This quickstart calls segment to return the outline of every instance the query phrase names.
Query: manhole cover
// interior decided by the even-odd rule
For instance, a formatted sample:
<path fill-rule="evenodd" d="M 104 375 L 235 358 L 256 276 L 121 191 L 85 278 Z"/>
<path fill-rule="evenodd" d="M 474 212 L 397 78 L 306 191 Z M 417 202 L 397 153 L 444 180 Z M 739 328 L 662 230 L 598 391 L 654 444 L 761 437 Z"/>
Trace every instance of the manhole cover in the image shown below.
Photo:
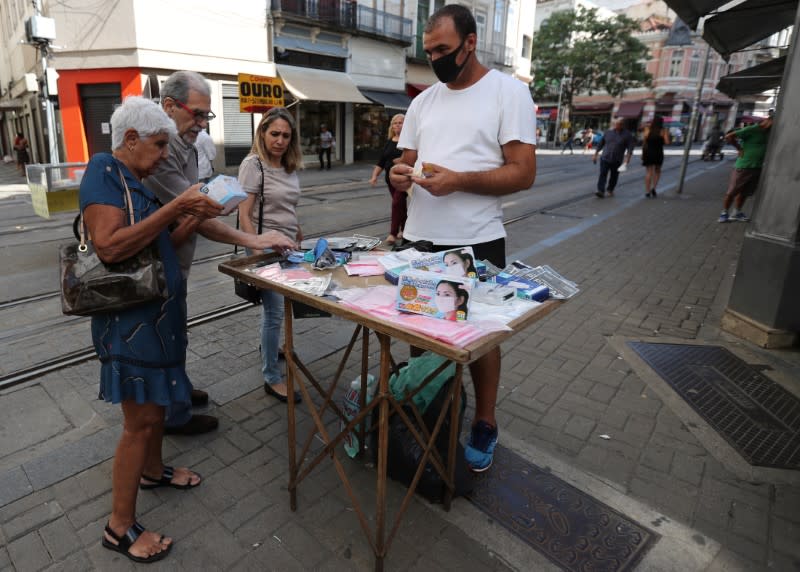
<path fill-rule="evenodd" d="M 572 572 L 619 572 L 632 570 L 660 536 L 630 520 L 620 513 L 501 446 L 495 449 L 493 466 L 491 470 L 476 476 L 472 493 L 468 497 L 475 505 L 562 569 Z"/>
<path fill-rule="evenodd" d="M 800 401 L 792 394 L 722 347 L 638 342 L 628 342 L 629 346 L 665 381 L 712 427 L 729 442 L 750 465 L 796 470 L 800 469 Z"/>

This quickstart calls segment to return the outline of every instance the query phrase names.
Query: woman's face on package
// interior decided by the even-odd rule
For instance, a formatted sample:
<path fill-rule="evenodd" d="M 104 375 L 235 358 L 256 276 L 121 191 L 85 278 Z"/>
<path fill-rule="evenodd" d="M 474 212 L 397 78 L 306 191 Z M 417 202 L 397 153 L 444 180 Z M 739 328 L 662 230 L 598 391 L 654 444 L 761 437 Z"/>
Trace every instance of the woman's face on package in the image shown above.
<path fill-rule="evenodd" d="M 279 117 L 267 125 L 263 133 L 264 142 L 268 153 L 275 158 L 281 158 L 286 152 L 291 141 L 292 133 L 291 125 L 284 119 Z"/>
<path fill-rule="evenodd" d="M 449 253 L 444 256 L 443 261 L 446 267 L 446 273 L 449 275 L 462 277 L 466 276 L 466 268 L 465 263 L 456 253 Z"/>
<path fill-rule="evenodd" d="M 436 306 L 439 311 L 446 313 L 455 311 L 462 301 L 460 296 L 458 296 L 455 288 L 453 285 L 446 282 L 441 282 L 436 289 Z"/>

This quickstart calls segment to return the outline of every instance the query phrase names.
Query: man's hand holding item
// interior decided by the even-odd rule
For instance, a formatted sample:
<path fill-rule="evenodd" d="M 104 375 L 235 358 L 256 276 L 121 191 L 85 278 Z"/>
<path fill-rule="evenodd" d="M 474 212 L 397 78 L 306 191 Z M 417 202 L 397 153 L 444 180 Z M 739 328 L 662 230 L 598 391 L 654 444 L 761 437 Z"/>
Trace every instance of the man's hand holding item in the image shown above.
<path fill-rule="evenodd" d="M 423 163 L 422 173 L 412 173 L 411 181 L 428 191 L 431 194 L 435 196 L 446 196 L 460 189 L 459 180 L 460 174 L 435 164 L 429 163 Z"/>

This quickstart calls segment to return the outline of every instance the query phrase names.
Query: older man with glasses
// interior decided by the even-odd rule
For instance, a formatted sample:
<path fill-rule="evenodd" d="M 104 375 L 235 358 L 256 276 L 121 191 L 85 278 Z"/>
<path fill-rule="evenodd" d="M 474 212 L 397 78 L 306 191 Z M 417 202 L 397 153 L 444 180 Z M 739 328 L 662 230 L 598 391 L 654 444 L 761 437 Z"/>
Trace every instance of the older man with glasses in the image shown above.
<path fill-rule="evenodd" d="M 161 87 L 161 102 L 164 110 L 174 122 L 178 132 L 169 139 L 169 157 L 160 163 L 157 171 L 144 181 L 146 187 L 154 192 L 161 202 L 166 204 L 182 193 L 187 188 L 199 181 L 197 150 L 194 145 L 200 132 L 215 116 L 211 110 L 210 87 L 205 78 L 197 72 L 179 71 L 172 74 Z M 294 242 L 278 231 L 269 231 L 259 235 L 248 234 L 233 228 L 218 219 L 201 220 L 195 219 L 195 234 L 176 250 L 184 280 L 188 278 L 195 250 L 197 233 L 213 241 L 243 246 L 258 251 L 270 248 L 280 251 L 293 248 Z M 205 433 L 218 427 L 218 418 L 208 415 L 193 415 L 190 409 L 168 408 L 165 426 L 165 433 L 189 435 Z M 205 405 L 208 401 L 208 393 L 192 389 L 192 405 Z"/>

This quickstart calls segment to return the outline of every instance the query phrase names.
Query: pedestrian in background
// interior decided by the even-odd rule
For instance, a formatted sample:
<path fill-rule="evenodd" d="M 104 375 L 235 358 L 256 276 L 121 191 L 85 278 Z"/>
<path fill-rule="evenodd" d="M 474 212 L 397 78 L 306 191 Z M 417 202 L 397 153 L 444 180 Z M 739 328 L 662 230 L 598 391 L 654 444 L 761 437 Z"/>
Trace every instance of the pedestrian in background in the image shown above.
<path fill-rule="evenodd" d="M 327 169 L 331 170 L 331 155 L 333 147 L 335 147 L 335 139 L 332 133 L 328 130 L 327 125 L 324 123 L 320 125 L 319 146 L 319 153 L 320 171 L 325 168 L 323 157 L 327 157 Z"/>
<path fill-rule="evenodd" d="M 655 116 L 651 123 L 644 130 L 642 148 L 642 163 L 645 168 L 645 186 L 646 192 L 645 196 L 649 198 L 656 198 L 657 194 L 656 190 L 660 176 L 664 158 L 664 145 L 669 144 L 669 135 L 668 131 L 664 126 L 662 116 Z"/>
<path fill-rule="evenodd" d="M 206 130 L 201 130 L 198 134 L 195 144 L 198 156 L 198 174 L 200 182 L 207 183 L 213 175 L 213 162 L 215 159 L 217 151 L 212 139 Z"/>
<path fill-rule="evenodd" d="M 302 156 L 296 124 L 293 116 L 284 107 L 274 107 L 262 116 L 250 153 L 239 167 L 238 180 L 248 196 L 239 206 L 239 220 L 242 231 L 255 235 L 264 230 L 278 232 L 298 246 L 304 237 L 295 211 L 301 194 L 297 171 L 302 165 Z M 261 349 L 264 389 L 266 393 L 284 403 L 288 401 L 288 389 L 278 362 L 281 331 L 284 314 L 284 297 L 271 290 L 262 290 Z M 301 401 L 301 395 L 295 391 L 294 398 L 296 404 Z M 262 229 L 257 228 L 261 217 Z"/>
<path fill-rule="evenodd" d="M 613 192 L 617 184 L 620 168 L 629 164 L 634 150 L 634 139 L 632 134 L 624 128 L 624 122 L 623 118 L 617 118 L 614 123 L 614 128 L 610 129 L 603 133 L 600 142 L 596 147 L 592 162 L 596 164 L 598 157 L 602 151 L 600 158 L 600 170 L 597 185 L 597 190 L 595 194 L 598 198 L 603 198 L 606 192 L 608 197 L 613 197 Z"/>
<path fill-rule="evenodd" d="M 583 134 L 582 141 L 583 151 L 584 153 L 592 148 L 593 140 L 593 131 L 591 127 L 585 129 Z"/>
<path fill-rule="evenodd" d="M 736 161 L 723 202 L 723 209 L 718 219 L 721 224 L 731 221 L 748 222 L 750 218 L 741 210 L 747 198 L 757 190 L 759 180 L 766 152 L 769 133 L 773 121 L 771 112 L 769 117 L 756 124 L 726 134 L 726 141 L 736 148 L 739 155 Z M 730 217 L 728 213 L 730 206 L 735 203 L 735 209 Z"/>
<path fill-rule="evenodd" d="M 568 149 L 570 150 L 570 154 L 574 154 L 573 145 L 573 141 L 574 133 L 572 129 L 568 129 L 566 140 L 561 152 L 562 155 Z"/>
<path fill-rule="evenodd" d="M 22 176 L 26 175 L 25 169 L 30 160 L 28 151 L 29 143 L 22 132 L 18 132 L 13 144 L 16 154 L 16 165 Z"/>
<path fill-rule="evenodd" d="M 388 244 L 393 244 L 398 240 L 402 239 L 402 230 L 405 225 L 407 217 L 407 193 L 394 188 L 389 178 L 389 172 L 395 160 L 401 156 L 401 151 L 398 150 L 397 145 L 405 118 L 405 114 L 397 114 L 392 117 L 388 132 L 388 139 L 385 145 L 378 163 L 374 168 L 369 182 L 374 187 L 381 171 L 385 171 L 385 179 L 391 198 L 391 217 L 390 232 L 385 241 Z"/>

